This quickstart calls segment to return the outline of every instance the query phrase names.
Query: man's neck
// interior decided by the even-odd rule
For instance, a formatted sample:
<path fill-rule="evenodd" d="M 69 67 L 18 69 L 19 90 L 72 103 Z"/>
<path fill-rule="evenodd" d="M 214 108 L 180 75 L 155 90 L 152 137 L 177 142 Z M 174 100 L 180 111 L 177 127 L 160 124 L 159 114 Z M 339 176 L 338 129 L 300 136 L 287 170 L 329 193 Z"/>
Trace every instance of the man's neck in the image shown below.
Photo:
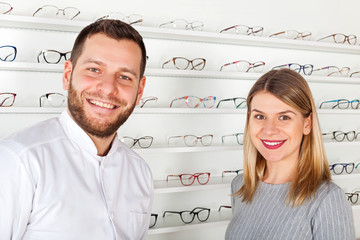
<path fill-rule="evenodd" d="M 100 156 L 106 156 L 108 153 L 111 147 L 112 142 L 116 134 L 115 132 L 112 136 L 102 138 L 91 135 L 87 133 L 94 143 L 97 149 L 97 155 Z"/>

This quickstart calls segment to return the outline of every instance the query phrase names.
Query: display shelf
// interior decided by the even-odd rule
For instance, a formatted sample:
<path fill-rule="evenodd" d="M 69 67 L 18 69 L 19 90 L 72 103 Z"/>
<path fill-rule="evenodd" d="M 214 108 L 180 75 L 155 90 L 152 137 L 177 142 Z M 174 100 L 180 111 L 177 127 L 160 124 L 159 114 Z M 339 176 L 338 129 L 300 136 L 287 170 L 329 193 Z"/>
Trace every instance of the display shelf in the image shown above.
<path fill-rule="evenodd" d="M 335 141 L 324 141 L 325 148 L 326 147 L 331 147 L 336 146 L 340 147 L 349 146 L 359 146 L 360 148 L 360 142 L 359 140 L 353 141 L 349 141 L 345 140 L 342 142 L 338 142 L 334 140 Z"/>
<path fill-rule="evenodd" d="M 264 37 L 238 35 L 234 34 L 223 34 L 216 32 L 212 32 L 192 31 L 173 29 L 154 27 L 134 26 L 144 38 L 150 38 L 176 40 L 198 42 L 203 42 L 225 44 L 230 44 L 280 48 L 306 50 L 331 52 L 353 54 L 360 54 L 360 47 L 356 45 L 339 44 L 323 42 L 283 39 Z M 84 27 L 91 23 L 91 21 L 86 21 L 68 20 L 27 16 L 5 15 L 0 15 L 0 27 L 24 28 L 61 31 L 78 32 Z"/>
<path fill-rule="evenodd" d="M 168 181 L 164 180 L 158 180 L 154 181 L 154 190 L 156 194 L 163 193 L 187 192 L 193 191 L 210 190 L 222 188 L 230 188 L 230 186 L 231 182 L 234 177 L 234 176 L 230 177 L 210 177 L 209 181 L 206 185 L 201 185 L 195 180 L 196 181 L 192 184 L 194 185 L 186 186 L 182 185 L 179 178 L 177 179 L 173 179 Z"/>
<path fill-rule="evenodd" d="M 188 230 L 204 229 L 204 230 L 215 227 L 223 226 L 227 226 L 231 220 L 232 214 L 231 209 L 225 209 L 220 212 L 216 210 L 210 212 L 210 215 L 208 220 L 204 222 L 199 222 L 196 216 L 192 223 L 188 224 L 183 223 L 180 218 L 179 214 L 170 214 L 163 217 L 162 214 L 164 213 L 158 213 L 158 217 L 156 225 L 153 228 L 149 229 L 149 235 L 159 234 L 170 233 Z"/>
<path fill-rule="evenodd" d="M 133 150 L 139 154 L 150 153 L 188 153 L 203 152 L 207 152 L 228 151 L 241 151 L 243 150 L 243 146 L 239 145 L 231 145 L 227 146 L 210 146 L 190 147 L 175 147 L 163 146 L 159 147 L 141 148 L 135 148 L 131 149 Z"/>
<path fill-rule="evenodd" d="M 197 108 L 196 109 L 192 108 L 135 108 L 133 113 L 136 114 L 246 114 L 246 109 L 221 109 L 213 108 L 209 109 Z M 0 108 L 0 114 L 40 114 L 59 114 L 66 109 L 63 107 L 17 107 L 13 106 L 13 107 L 4 108 Z"/>
<path fill-rule="evenodd" d="M 360 109 L 317 109 L 317 113 L 320 114 L 325 114 L 323 115 L 328 114 L 360 114 Z"/>
<path fill-rule="evenodd" d="M 354 172 L 350 174 L 345 173 L 338 175 L 332 173 L 332 175 L 331 176 L 334 181 L 343 180 L 349 180 L 360 179 L 360 173 Z"/>
<path fill-rule="evenodd" d="M 159 77 L 168 77 L 191 78 L 219 79 L 238 80 L 256 80 L 261 77 L 262 73 L 255 73 L 233 72 L 209 71 L 207 70 L 201 71 L 183 70 L 173 69 L 151 68 L 146 68 L 145 73 L 146 76 Z M 20 71 L 43 72 L 48 72 L 63 73 L 64 68 L 63 64 L 51 64 L 31 62 L 16 62 L 16 60 L 13 62 L 0 62 L 0 70 L 7 71 Z M 314 76 L 303 76 L 308 82 L 321 83 L 349 84 L 360 84 L 360 78 L 340 77 Z"/>

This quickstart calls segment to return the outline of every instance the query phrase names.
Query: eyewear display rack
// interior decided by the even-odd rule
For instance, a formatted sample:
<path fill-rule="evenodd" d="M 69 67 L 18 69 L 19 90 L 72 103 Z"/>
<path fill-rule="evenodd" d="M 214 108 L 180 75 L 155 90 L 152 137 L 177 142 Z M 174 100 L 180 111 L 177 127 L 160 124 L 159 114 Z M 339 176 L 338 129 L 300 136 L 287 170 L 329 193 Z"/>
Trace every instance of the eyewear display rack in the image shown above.
<path fill-rule="evenodd" d="M 149 232 L 149 239 L 178 239 L 181 232 L 194 230 L 198 232 L 206 232 L 219 227 L 224 231 L 231 218 L 231 209 L 225 209 L 218 213 L 218 206 L 230 203 L 230 185 L 232 177 L 221 177 L 221 170 L 229 170 L 230 166 L 237 169 L 242 167 L 242 146 L 236 145 L 223 145 L 219 139 L 219 133 L 211 146 L 205 147 L 198 143 L 197 147 L 172 147 L 167 145 L 165 140 L 155 144 L 147 149 L 133 149 L 148 162 L 153 172 L 155 191 L 154 207 L 158 216 L 157 224 Z M 214 82 L 236 82 L 237 86 L 245 86 L 241 93 L 245 97 L 250 87 L 262 74 L 256 73 L 222 72 L 217 70 L 220 65 L 208 70 L 206 68 L 202 71 L 163 69 L 152 64 L 153 53 L 165 58 L 158 44 L 179 44 L 199 46 L 205 45 L 203 52 L 208 51 L 207 46 L 218 48 L 225 46 L 232 48 L 240 47 L 260 51 L 264 49 L 274 52 L 292 51 L 296 53 L 315 54 L 321 53 L 335 58 L 339 55 L 357 57 L 360 53 L 360 46 L 355 46 L 309 41 L 281 39 L 224 34 L 212 32 L 201 32 L 172 29 L 165 29 L 154 27 L 135 27 L 145 39 L 150 57 L 149 65 L 145 73 L 148 79 L 149 93 L 162 94 L 153 85 L 161 85 L 164 79 L 174 85 L 184 80 L 184 85 L 190 81 L 210 81 L 209 85 Z M 194 131 L 206 125 L 207 131 L 211 131 L 207 124 L 201 125 L 204 118 L 235 119 L 232 124 L 245 125 L 246 109 L 203 109 L 171 108 L 167 107 L 170 101 L 165 101 L 158 107 L 136 108 L 133 115 L 120 131 L 122 135 L 137 134 L 137 125 L 141 119 L 156 119 L 165 117 L 165 121 L 174 118 L 186 119 L 185 124 L 195 121 L 200 121 L 200 125 L 190 128 Z M 0 28 L 4 31 L 11 29 L 18 31 L 34 31 L 50 36 L 54 33 L 77 34 L 82 28 L 90 23 L 86 21 L 76 21 L 20 16 L 11 16 L 1 15 L 0 20 Z M 202 185 L 195 182 L 192 186 L 182 186 L 179 180 L 164 181 L 166 174 L 174 174 L 188 171 L 185 165 L 191 163 L 198 169 L 206 171 L 206 166 L 199 167 L 196 162 L 198 157 L 204 163 L 203 158 L 217 157 L 226 167 L 216 170 L 216 164 L 208 164 L 213 171 L 208 184 Z M 59 85 L 61 73 L 63 69 L 62 65 L 41 64 L 34 61 L 0 62 L 0 74 L 6 73 L 15 76 L 19 74 L 55 74 L 57 79 L 53 84 Z M 353 89 L 360 93 L 360 79 L 347 77 L 304 76 L 309 83 L 315 97 L 319 94 L 325 99 L 322 86 L 329 86 L 330 94 L 335 97 L 336 88 L 343 89 Z M 318 109 L 321 125 L 328 129 L 353 126 L 356 131 L 360 131 L 360 124 L 355 121 L 342 121 L 338 119 L 360 119 L 360 109 Z M 0 108 L 1 121 L 8 121 L 13 117 L 23 117 L 23 121 L 33 116 L 41 116 L 45 119 L 60 114 L 64 108 L 42 108 L 19 103 L 9 108 Z M 178 215 L 162 217 L 163 210 L 187 209 L 191 207 L 181 205 L 184 199 L 181 194 L 186 194 L 188 202 L 183 204 L 195 207 L 199 204 L 210 205 L 211 211 L 210 218 L 205 222 L 199 222 L 195 220 L 190 224 L 183 224 Z M 325 142 L 330 161 L 334 152 L 344 152 L 344 158 L 334 158 L 337 162 L 346 161 L 349 156 L 359 155 L 360 141 L 352 142 Z M 360 173 L 354 173 L 332 177 L 345 191 L 351 191 L 357 187 L 355 182 L 360 182 Z M 170 135 L 175 131 L 162 130 L 168 126 L 159 120 L 156 131 L 161 132 L 161 135 Z M 352 206 L 356 223 L 360 223 L 360 204 Z M 195 200 L 199 195 L 206 192 L 214 199 L 201 199 Z M 216 197 L 219 192 L 226 194 L 225 198 Z M 360 237 L 360 228 L 356 227 L 357 237 Z M 360 158 L 352 157 L 351 161 L 360 161 Z M 223 124 L 212 128 L 226 128 Z M 174 158 L 164 163 L 164 158 Z M 208 92 L 198 89 L 205 96 Z M 173 203 L 175 209 L 168 209 Z M 216 51 L 211 57 L 217 58 Z M 213 235 L 212 239 L 218 239 L 217 235 Z M 223 237 L 223 231 L 218 235 Z M 179 126 L 170 124 L 169 127 Z M 138 131 L 145 132 L 146 128 Z M 165 202 L 176 199 L 171 203 Z M 23 128 L 20 123 L 18 129 Z M 186 129 L 186 125 L 179 128 Z M 191 162 L 188 158 L 195 159 Z"/>

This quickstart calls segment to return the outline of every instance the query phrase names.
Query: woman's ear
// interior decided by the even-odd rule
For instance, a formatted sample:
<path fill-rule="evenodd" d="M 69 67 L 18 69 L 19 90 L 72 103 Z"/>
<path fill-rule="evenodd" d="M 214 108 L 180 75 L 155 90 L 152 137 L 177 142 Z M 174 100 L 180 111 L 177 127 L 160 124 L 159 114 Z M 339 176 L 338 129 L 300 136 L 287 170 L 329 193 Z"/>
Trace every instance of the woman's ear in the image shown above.
<path fill-rule="evenodd" d="M 304 135 L 308 135 L 311 132 L 312 128 L 312 116 L 313 116 L 311 112 L 310 114 L 306 119 L 305 117 L 304 126 L 303 133 Z"/>

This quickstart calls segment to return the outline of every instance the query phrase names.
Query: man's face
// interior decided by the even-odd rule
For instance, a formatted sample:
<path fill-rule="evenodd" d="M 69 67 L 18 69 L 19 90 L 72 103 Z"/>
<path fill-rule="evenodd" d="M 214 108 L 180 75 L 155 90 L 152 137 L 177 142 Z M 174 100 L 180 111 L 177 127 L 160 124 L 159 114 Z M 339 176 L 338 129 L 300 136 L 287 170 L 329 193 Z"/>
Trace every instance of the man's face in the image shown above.
<path fill-rule="evenodd" d="M 140 76 L 141 54 L 141 49 L 135 42 L 127 40 L 115 40 L 106 36 L 105 34 L 98 33 L 86 39 L 82 53 L 79 57 L 74 68 L 70 61 L 65 62 L 65 69 L 63 77 L 63 88 L 68 91 L 68 108 L 72 117 L 78 124 L 82 128 L 89 134 L 101 138 L 108 137 L 114 134 L 117 130 L 127 119 L 141 98 L 145 84 L 145 77 L 139 80 Z"/>

